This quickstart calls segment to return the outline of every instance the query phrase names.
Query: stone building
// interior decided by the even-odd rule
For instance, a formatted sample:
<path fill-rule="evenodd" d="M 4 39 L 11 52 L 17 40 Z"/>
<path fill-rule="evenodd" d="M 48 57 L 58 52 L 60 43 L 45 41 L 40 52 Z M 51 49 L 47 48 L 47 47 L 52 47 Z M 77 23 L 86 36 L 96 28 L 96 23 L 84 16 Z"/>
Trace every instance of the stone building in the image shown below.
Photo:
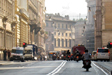
<path fill-rule="evenodd" d="M 45 52 L 45 41 L 47 36 L 45 32 L 45 25 L 46 27 L 45 20 L 45 0 L 28 0 L 28 6 L 29 18 L 30 32 L 30 44 L 34 44 L 38 46 L 38 50 L 41 51 Z"/>
<path fill-rule="evenodd" d="M 102 7 L 102 0 L 97 0 L 96 3 L 96 13 L 94 17 L 95 23 L 95 51 L 99 46 L 101 49 L 102 45 L 102 9 L 101 11 Z"/>
<path fill-rule="evenodd" d="M 15 28 L 15 34 L 16 32 L 15 39 L 15 43 L 17 48 L 18 46 L 21 47 L 23 46 L 23 42 L 29 43 L 29 32 L 30 28 L 28 22 L 29 19 L 28 8 L 27 6 L 28 4 L 27 0 L 15 0 L 15 12 L 16 18 L 15 16 L 17 23 L 17 24 Z"/>
<path fill-rule="evenodd" d="M 75 43 L 71 40 L 76 39 L 71 37 L 72 31 L 72 26 L 75 25 L 75 22 L 71 20 L 69 20 L 69 16 L 67 15 L 64 17 L 60 16 L 59 12 L 58 14 L 53 15 L 55 14 L 46 14 L 46 30 L 49 36 L 46 42 L 46 50 L 48 51 L 52 51 L 50 50 L 54 51 L 52 50 L 57 51 L 61 51 L 70 50 L 71 52 L 71 49 L 74 44 L 72 43 Z"/>
<path fill-rule="evenodd" d="M 14 31 L 15 27 L 14 29 L 16 23 L 15 22 L 14 16 L 15 18 L 14 13 L 14 7 L 15 1 L 13 0 L 0 0 L 0 59 L 3 59 L 3 51 L 4 49 L 9 50 L 11 50 L 14 45 L 15 47 L 14 38 L 15 40 L 14 35 L 15 37 L 14 33 L 15 35 Z"/>
<path fill-rule="evenodd" d="M 85 33 L 85 24 L 86 26 L 85 21 L 76 21 L 75 28 L 75 45 L 86 45 L 85 36 L 84 31 Z"/>
<path fill-rule="evenodd" d="M 102 19 L 98 21 L 101 21 L 102 25 L 101 28 L 102 26 L 102 42 L 101 40 L 102 44 L 102 48 L 104 46 L 107 46 L 108 42 L 112 42 L 112 18 L 111 20 L 112 16 L 111 12 L 112 14 L 112 12 L 111 8 L 112 10 L 112 0 L 102 0 L 101 4 L 102 8 L 101 10 L 102 14 L 102 18 L 101 16 Z M 96 20 L 97 20 L 97 19 L 96 18 Z"/>
<path fill-rule="evenodd" d="M 109 41 L 110 43 L 112 41 L 111 37 L 112 38 L 111 34 L 112 32 L 112 25 L 111 27 L 112 23 L 112 20 L 110 19 L 112 16 L 111 12 L 112 14 L 112 10 L 109 9 L 112 9 L 112 1 L 110 0 L 97 0 L 96 5 L 97 3 L 96 8 L 96 14 L 94 20 L 95 18 L 95 31 L 96 35 L 95 33 L 96 39 L 95 37 L 96 41 L 95 39 L 95 46 L 96 44 L 95 48 L 97 49 L 99 47 L 106 47 Z"/>
<path fill-rule="evenodd" d="M 95 27 L 95 23 L 94 19 L 96 8 L 96 0 L 86 0 L 88 9 L 87 18 L 88 19 L 86 23 L 85 30 L 85 36 L 86 40 L 85 38 L 86 43 L 86 47 L 89 51 L 91 53 L 94 49 L 95 42 L 94 44 L 95 38 L 94 36 L 95 32 L 94 34 Z"/>

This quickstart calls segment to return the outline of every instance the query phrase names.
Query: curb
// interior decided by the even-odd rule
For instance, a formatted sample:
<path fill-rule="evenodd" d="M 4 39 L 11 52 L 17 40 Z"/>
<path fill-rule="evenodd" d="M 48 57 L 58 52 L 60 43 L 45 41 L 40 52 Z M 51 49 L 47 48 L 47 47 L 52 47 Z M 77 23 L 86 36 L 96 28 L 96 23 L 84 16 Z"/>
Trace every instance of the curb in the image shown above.
<path fill-rule="evenodd" d="M 103 66 L 97 63 L 94 63 L 101 68 L 106 72 L 109 74 L 107 75 L 111 75 L 111 71 Z"/>

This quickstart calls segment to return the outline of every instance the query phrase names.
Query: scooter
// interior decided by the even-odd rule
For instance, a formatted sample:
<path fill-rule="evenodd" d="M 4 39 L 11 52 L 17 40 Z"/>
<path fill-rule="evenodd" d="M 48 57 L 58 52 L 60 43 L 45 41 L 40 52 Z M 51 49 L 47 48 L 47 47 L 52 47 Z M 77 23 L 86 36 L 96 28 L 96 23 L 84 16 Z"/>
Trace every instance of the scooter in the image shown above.
<path fill-rule="evenodd" d="M 79 56 L 76 56 L 76 60 L 78 63 L 79 59 Z"/>
<path fill-rule="evenodd" d="M 85 71 L 89 71 L 89 68 L 91 68 L 91 64 L 90 66 L 91 62 L 90 60 L 84 60 L 83 64 L 84 63 L 83 69 L 84 68 L 87 70 Z"/>
<path fill-rule="evenodd" d="M 70 61 L 70 55 L 67 56 L 67 61 Z"/>

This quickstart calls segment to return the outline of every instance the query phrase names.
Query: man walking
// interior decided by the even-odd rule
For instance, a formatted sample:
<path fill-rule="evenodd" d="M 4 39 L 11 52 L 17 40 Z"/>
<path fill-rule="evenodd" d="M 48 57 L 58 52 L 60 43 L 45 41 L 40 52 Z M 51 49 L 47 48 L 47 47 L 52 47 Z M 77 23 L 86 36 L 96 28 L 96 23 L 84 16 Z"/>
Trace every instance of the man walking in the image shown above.
<path fill-rule="evenodd" d="M 6 61 L 6 57 L 7 53 L 6 48 L 3 52 L 4 56 L 4 61 Z"/>

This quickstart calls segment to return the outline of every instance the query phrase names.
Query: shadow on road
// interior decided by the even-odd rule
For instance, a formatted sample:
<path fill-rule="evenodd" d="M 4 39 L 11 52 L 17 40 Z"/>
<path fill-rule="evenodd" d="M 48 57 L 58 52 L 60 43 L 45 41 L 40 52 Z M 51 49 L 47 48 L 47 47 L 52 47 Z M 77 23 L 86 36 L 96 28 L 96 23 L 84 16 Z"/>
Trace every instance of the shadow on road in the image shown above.
<path fill-rule="evenodd" d="M 84 72 L 92 72 L 90 71 L 81 71 Z"/>

